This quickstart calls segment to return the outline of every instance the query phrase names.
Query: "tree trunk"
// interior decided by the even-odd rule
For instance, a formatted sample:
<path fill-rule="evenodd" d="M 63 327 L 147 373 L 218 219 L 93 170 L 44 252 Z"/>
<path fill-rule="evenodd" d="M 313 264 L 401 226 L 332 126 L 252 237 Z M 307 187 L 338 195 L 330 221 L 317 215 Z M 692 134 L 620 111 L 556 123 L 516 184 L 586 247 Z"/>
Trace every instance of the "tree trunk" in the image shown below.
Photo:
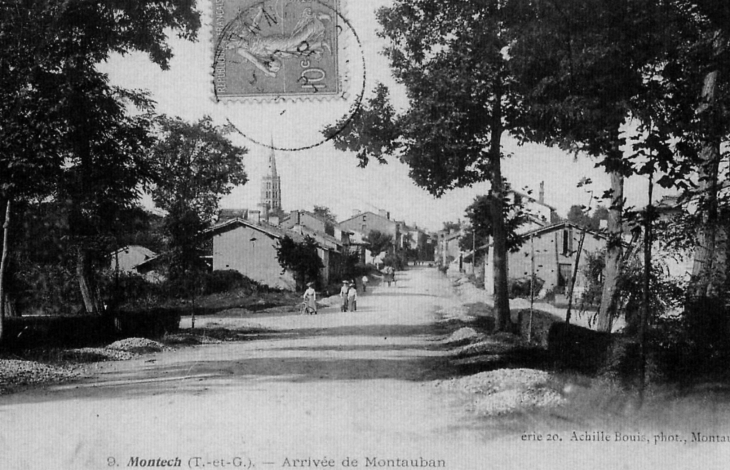
<path fill-rule="evenodd" d="M 2 255 L 0 259 L 0 343 L 2 343 L 6 313 L 6 300 L 5 277 L 8 262 L 9 232 L 11 212 L 11 202 L 9 198 L 6 203 L 6 207 L 3 228 L 3 234 Z"/>
<path fill-rule="evenodd" d="M 96 290 L 93 286 L 92 277 L 90 273 L 90 262 L 87 251 L 82 247 L 77 247 L 76 268 L 76 272 L 80 290 L 86 313 L 91 314 L 100 314 L 104 311 L 100 307 L 100 301 L 96 294 Z"/>
<path fill-rule="evenodd" d="M 568 324 L 570 323 L 571 315 L 571 311 L 573 304 L 573 298 L 576 280 L 577 280 L 579 265 L 584 243 L 586 235 L 586 230 L 584 226 L 581 230 L 581 234 L 572 275 L 570 281 L 568 292 L 568 304 L 565 323 Z"/>
<path fill-rule="evenodd" d="M 597 322 L 597 330 L 603 332 L 610 332 L 612 328 L 612 323 L 617 311 L 617 301 L 616 288 L 620 270 L 622 250 L 622 227 L 623 195 L 624 177 L 618 172 L 610 173 L 611 180 L 612 202 L 609 210 L 608 225 L 608 240 L 601 302 Z M 614 152 L 620 152 L 617 141 Z"/>
<path fill-rule="evenodd" d="M 493 252 L 494 301 L 496 331 L 507 331 L 511 325 L 510 320 L 508 289 L 507 233 L 505 227 L 503 206 L 504 202 L 504 186 L 501 171 L 501 138 L 503 131 L 501 93 L 497 85 L 492 113 L 491 134 L 491 140 L 489 152 L 489 159 L 491 170 L 491 189 L 492 193 L 491 206 L 494 251 Z"/>
<path fill-rule="evenodd" d="M 701 100 L 697 113 L 707 124 L 706 128 L 710 130 L 708 135 L 703 143 L 700 153 L 701 164 L 699 170 L 700 181 L 699 190 L 701 197 L 702 223 L 698 231 L 697 242 L 695 249 L 693 269 L 693 284 L 691 292 L 696 297 L 714 296 L 718 294 L 718 288 L 724 284 L 724 267 L 716 263 L 716 254 L 718 214 L 718 203 L 717 199 L 718 185 L 718 173 L 720 157 L 720 138 L 714 136 L 718 72 L 715 66 L 704 76 Z M 722 46 L 719 34 L 714 45 L 716 56 Z"/>
<path fill-rule="evenodd" d="M 652 200 L 653 196 L 653 173 L 649 179 L 648 198 L 649 202 L 645 214 L 644 247 L 644 271 L 641 315 L 638 332 L 639 350 L 639 391 L 640 401 L 643 402 L 645 389 L 646 375 L 647 343 L 646 345 L 646 332 L 648 328 L 648 320 L 651 312 L 650 307 L 651 270 L 652 266 L 652 246 L 653 204 Z"/>

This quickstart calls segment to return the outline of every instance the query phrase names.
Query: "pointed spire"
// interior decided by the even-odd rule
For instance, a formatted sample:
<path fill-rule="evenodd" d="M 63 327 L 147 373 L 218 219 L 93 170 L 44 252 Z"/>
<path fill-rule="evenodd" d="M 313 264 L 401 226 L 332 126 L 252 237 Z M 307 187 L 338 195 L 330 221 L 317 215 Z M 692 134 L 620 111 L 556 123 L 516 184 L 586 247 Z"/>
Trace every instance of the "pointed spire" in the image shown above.
<path fill-rule="evenodd" d="M 273 138 L 272 134 L 269 157 L 269 172 L 262 178 L 261 195 L 261 201 L 260 205 L 267 208 L 267 210 L 277 212 L 281 210 L 281 182 L 277 171 Z"/>
<path fill-rule="evenodd" d="M 273 138 L 273 133 L 271 137 L 271 142 L 270 149 L 271 151 L 269 157 L 269 164 L 270 174 L 274 180 L 277 178 L 277 170 L 276 165 L 274 145 Z"/>

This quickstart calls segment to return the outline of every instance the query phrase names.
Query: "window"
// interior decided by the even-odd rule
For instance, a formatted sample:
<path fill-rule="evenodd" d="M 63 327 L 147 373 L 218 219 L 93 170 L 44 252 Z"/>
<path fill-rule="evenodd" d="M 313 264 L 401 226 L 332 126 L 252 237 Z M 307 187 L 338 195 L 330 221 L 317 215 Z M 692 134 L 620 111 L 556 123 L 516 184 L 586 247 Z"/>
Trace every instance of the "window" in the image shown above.
<path fill-rule="evenodd" d="M 558 271 L 558 287 L 567 287 L 568 283 L 572 276 L 572 265 L 565 263 L 560 263 Z"/>
<path fill-rule="evenodd" d="M 562 254 L 565 256 L 570 256 L 573 251 L 573 237 L 572 230 L 568 229 L 564 229 L 563 232 L 563 240 L 562 238 L 563 243 Z"/>

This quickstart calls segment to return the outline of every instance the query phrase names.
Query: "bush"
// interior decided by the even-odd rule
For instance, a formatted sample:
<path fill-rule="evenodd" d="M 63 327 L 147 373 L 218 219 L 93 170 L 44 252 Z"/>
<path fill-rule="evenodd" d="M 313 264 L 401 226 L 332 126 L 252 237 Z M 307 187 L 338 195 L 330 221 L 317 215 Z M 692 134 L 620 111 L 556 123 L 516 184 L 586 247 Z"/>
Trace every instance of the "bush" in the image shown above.
<path fill-rule="evenodd" d="M 407 264 L 407 259 L 405 253 L 401 251 L 395 253 L 395 255 L 391 254 L 386 255 L 383 259 L 383 264 L 386 266 L 391 266 L 397 270 L 404 270 Z"/>
<path fill-rule="evenodd" d="M 665 315 L 656 320 L 650 333 L 649 342 L 651 350 L 656 354 L 660 369 L 665 377 L 669 380 L 681 383 L 688 382 L 701 375 L 727 374 L 727 364 L 730 359 L 730 334 L 729 311 L 723 300 L 718 298 L 700 298 L 689 301 L 684 312 L 680 315 Z"/>
<path fill-rule="evenodd" d="M 74 314 L 82 308 L 83 303 L 80 295 L 78 282 L 74 273 L 65 267 L 57 264 L 34 264 L 28 263 L 14 270 L 9 277 L 8 284 L 8 291 L 12 293 L 12 299 L 19 314 Z"/>
<path fill-rule="evenodd" d="M 544 280 L 534 275 L 534 290 L 531 291 L 531 281 L 530 277 L 518 278 L 513 278 L 508 281 L 508 290 L 510 298 L 530 298 L 532 291 L 536 298 L 545 282 Z"/>
<path fill-rule="evenodd" d="M 234 270 L 216 270 L 204 275 L 203 289 L 206 294 L 220 293 L 233 290 L 245 286 L 247 278 L 239 272 Z"/>
<path fill-rule="evenodd" d="M 141 306 L 146 307 L 158 303 L 163 296 L 163 292 L 161 285 L 150 282 L 142 276 L 130 273 L 121 273 L 117 274 L 110 271 L 101 277 L 100 282 L 100 286 L 102 297 L 105 301 L 108 308 L 115 310 L 122 304 Z"/>

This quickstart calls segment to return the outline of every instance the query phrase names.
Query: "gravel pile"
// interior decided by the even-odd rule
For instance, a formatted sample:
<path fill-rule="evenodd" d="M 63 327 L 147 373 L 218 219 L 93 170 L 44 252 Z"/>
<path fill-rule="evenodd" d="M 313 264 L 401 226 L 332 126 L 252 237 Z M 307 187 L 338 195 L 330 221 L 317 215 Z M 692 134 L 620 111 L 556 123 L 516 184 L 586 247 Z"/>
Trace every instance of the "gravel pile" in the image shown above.
<path fill-rule="evenodd" d="M 16 360 L 8 359 L 0 359 L 0 393 L 6 392 L 8 388 L 15 386 L 31 385 L 52 382 L 59 382 L 71 379 L 80 375 L 80 371 L 62 367 L 48 365 L 33 361 Z"/>
<path fill-rule="evenodd" d="M 127 338 L 115 342 L 106 347 L 109 349 L 123 351 L 133 353 L 160 352 L 165 348 L 164 345 L 158 342 L 144 338 Z"/>
<path fill-rule="evenodd" d="M 531 369 L 501 369 L 459 378 L 436 382 L 436 387 L 446 390 L 467 394 L 474 396 L 472 406 L 476 413 L 482 415 L 497 415 L 525 408 L 539 408 L 556 406 L 565 402 L 561 395 L 547 386 L 551 375 L 543 371 Z"/>
<path fill-rule="evenodd" d="M 483 354 L 501 354 L 513 350 L 514 346 L 501 341 L 496 341 L 490 338 L 486 340 L 464 346 L 457 349 L 453 352 L 454 356 L 461 357 L 473 356 Z"/>
<path fill-rule="evenodd" d="M 493 303 L 491 299 L 487 294 L 486 291 L 477 287 L 470 282 L 464 282 L 455 285 L 456 292 L 461 302 L 466 303 L 470 303 L 483 302 L 491 306 Z"/>
<path fill-rule="evenodd" d="M 457 330 L 443 342 L 448 343 L 456 343 L 475 339 L 480 336 L 478 332 L 472 328 L 468 327 L 464 327 Z"/>
<path fill-rule="evenodd" d="M 117 349 L 103 348 L 90 348 L 86 348 L 70 349 L 63 352 L 62 359 L 80 362 L 92 362 L 115 361 L 122 361 L 131 359 L 137 355 L 134 353 Z"/>
<path fill-rule="evenodd" d="M 564 403 L 565 399 L 559 394 L 553 390 L 542 388 L 540 389 L 516 390 L 507 390 L 484 397 L 480 397 L 475 400 L 473 410 L 477 415 L 491 416 L 505 414 L 513 411 L 522 410 L 526 408 L 550 408 L 558 406 Z"/>

